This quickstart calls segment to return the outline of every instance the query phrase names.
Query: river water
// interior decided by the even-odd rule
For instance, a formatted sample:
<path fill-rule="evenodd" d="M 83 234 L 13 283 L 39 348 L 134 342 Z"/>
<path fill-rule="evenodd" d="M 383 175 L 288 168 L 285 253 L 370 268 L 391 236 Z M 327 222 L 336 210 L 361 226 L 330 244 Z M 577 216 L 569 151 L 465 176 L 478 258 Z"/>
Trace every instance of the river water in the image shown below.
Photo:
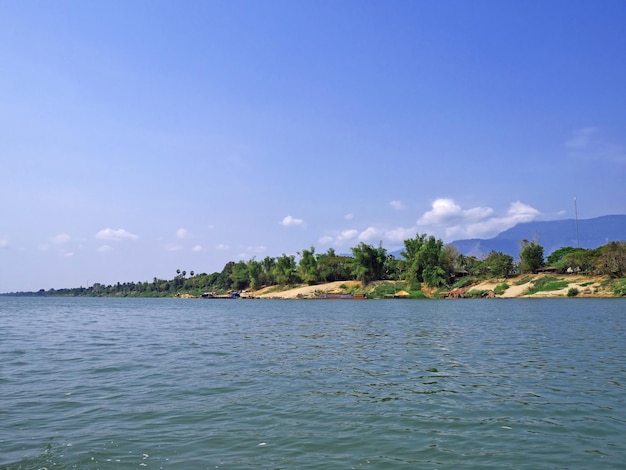
<path fill-rule="evenodd" d="M 84 299 L 0 297 L 0 469 L 315 469 L 472 468 L 593 469 L 626 468 L 626 301 L 619 299 L 513 299 L 420 301 L 412 300 L 346 301 L 310 300 Z"/>

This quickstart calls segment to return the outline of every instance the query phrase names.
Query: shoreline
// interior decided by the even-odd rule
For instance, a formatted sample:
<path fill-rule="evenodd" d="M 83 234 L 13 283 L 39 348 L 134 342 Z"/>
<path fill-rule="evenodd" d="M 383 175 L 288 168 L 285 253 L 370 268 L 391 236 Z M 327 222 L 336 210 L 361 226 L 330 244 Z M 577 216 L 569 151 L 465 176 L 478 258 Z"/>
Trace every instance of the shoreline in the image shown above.
<path fill-rule="evenodd" d="M 617 298 L 605 284 L 611 279 L 607 276 L 601 276 L 537 274 L 535 275 L 521 275 L 504 279 L 493 279 L 475 282 L 460 289 L 454 289 L 463 297 L 470 291 L 481 291 L 485 293 L 484 297 L 495 298 Z M 360 293 L 364 293 L 366 297 L 380 284 L 400 284 L 400 281 L 375 281 L 364 287 L 360 281 L 335 281 L 330 283 L 308 286 L 300 286 L 282 289 L 276 286 L 272 286 L 254 291 L 247 291 L 241 294 L 241 298 L 268 299 L 318 299 L 322 296 L 347 294 L 356 290 Z M 537 280 L 544 278 L 554 279 L 568 283 L 565 287 L 553 290 L 540 291 L 530 294 L 526 294 Z M 442 299 L 437 290 L 426 288 L 422 290 L 427 299 Z M 504 290 L 502 294 L 495 294 L 496 288 L 505 282 L 509 287 Z M 569 289 L 577 289 L 578 293 L 574 296 L 567 296 Z M 392 296 L 388 298 L 407 298 Z"/>

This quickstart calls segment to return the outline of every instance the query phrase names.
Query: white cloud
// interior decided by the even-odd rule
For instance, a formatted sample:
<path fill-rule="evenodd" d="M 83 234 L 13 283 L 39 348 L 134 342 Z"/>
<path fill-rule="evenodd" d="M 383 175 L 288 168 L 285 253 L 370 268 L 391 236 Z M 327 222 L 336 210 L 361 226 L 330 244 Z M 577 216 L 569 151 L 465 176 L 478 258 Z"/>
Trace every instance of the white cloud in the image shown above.
<path fill-rule="evenodd" d="M 303 224 L 305 222 L 301 219 L 292 217 L 291 215 L 287 215 L 280 223 L 280 224 L 286 227 L 293 226 L 298 226 Z"/>
<path fill-rule="evenodd" d="M 368 228 L 361 232 L 358 236 L 359 241 L 367 242 L 379 236 L 380 232 L 378 228 L 372 227 L 368 227 Z"/>
<path fill-rule="evenodd" d="M 464 220 L 469 221 L 475 221 L 482 220 L 488 217 L 493 214 L 493 209 L 486 207 L 474 207 L 476 208 L 471 208 L 463 211 L 463 216 Z"/>
<path fill-rule="evenodd" d="M 57 244 L 64 244 L 70 241 L 70 237 L 68 234 L 62 233 L 52 238 L 52 243 Z"/>
<path fill-rule="evenodd" d="M 341 232 L 339 236 L 336 239 L 337 242 L 340 242 L 352 240 L 356 238 L 359 234 L 358 230 L 353 229 L 349 229 Z"/>
<path fill-rule="evenodd" d="M 96 238 L 104 240 L 114 241 L 129 240 L 135 240 L 139 238 L 138 236 L 123 229 L 115 229 L 108 228 L 101 230 L 96 234 Z"/>
<path fill-rule="evenodd" d="M 203 251 L 203 247 L 200 245 L 194 245 L 196 246 L 192 247 L 192 251 L 197 252 Z"/>
<path fill-rule="evenodd" d="M 352 243 L 356 240 L 368 243 L 380 241 L 384 244 L 399 245 L 405 240 L 414 238 L 418 234 L 426 233 L 442 239 L 446 242 L 468 238 L 490 238 L 505 230 L 510 228 L 519 223 L 532 221 L 541 214 L 538 210 L 527 204 L 518 201 L 511 203 L 508 209 L 504 215 L 498 215 L 492 208 L 479 206 L 466 209 L 452 199 L 442 198 L 434 201 L 431 210 L 426 212 L 413 226 L 389 228 L 381 226 L 370 226 L 362 230 L 352 229 L 347 229 L 334 236 L 326 235 L 319 239 L 319 244 L 341 246 Z"/>
<path fill-rule="evenodd" d="M 389 205 L 396 210 L 404 210 L 406 207 L 401 200 L 393 200 L 389 202 Z"/>
<path fill-rule="evenodd" d="M 334 238 L 330 236 L 327 235 L 322 237 L 318 240 L 320 244 L 325 244 L 323 245 L 331 244 L 334 240 Z"/>
<path fill-rule="evenodd" d="M 184 248 L 180 245 L 176 244 L 169 244 L 165 246 L 165 250 L 171 252 L 180 251 Z"/>
<path fill-rule="evenodd" d="M 113 248 L 111 246 L 107 245 L 103 245 L 97 248 L 98 253 L 99 252 L 108 252 L 113 250 Z"/>
<path fill-rule="evenodd" d="M 398 227 L 393 229 L 389 230 L 385 233 L 385 238 L 390 241 L 395 242 L 402 242 L 405 240 L 410 239 L 415 237 L 417 233 L 416 227 L 412 227 L 406 228 L 402 227 Z"/>
<path fill-rule="evenodd" d="M 176 232 L 176 237 L 180 239 L 184 239 L 188 237 L 189 234 L 187 230 L 183 228 L 179 228 Z"/>
<path fill-rule="evenodd" d="M 432 204 L 432 209 L 424 214 L 417 222 L 418 225 L 438 225 L 447 223 L 461 216 L 463 211 L 459 205 L 454 200 L 445 198 L 441 198 L 435 200 Z"/>
<path fill-rule="evenodd" d="M 216 244 L 216 249 L 222 251 L 226 251 L 230 249 L 229 245 L 225 244 L 218 244 L 217 246 Z"/>
<path fill-rule="evenodd" d="M 6 238 L 0 238 L 0 248 L 8 248 L 10 245 L 10 243 L 8 239 Z"/>
<path fill-rule="evenodd" d="M 523 203 L 519 201 L 515 201 L 517 202 L 512 203 L 508 211 L 508 214 L 505 220 L 509 221 L 514 224 L 531 221 L 535 219 L 540 213 L 538 210 L 529 205 Z"/>
<path fill-rule="evenodd" d="M 350 220 L 354 219 L 354 215 L 353 213 L 349 213 L 344 216 L 345 221 L 346 220 Z"/>
<path fill-rule="evenodd" d="M 447 239 L 476 238 L 489 238 L 520 223 L 532 221 L 540 215 L 539 211 L 531 206 L 518 201 L 511 204 L 505 216 L 497 217 L 489 217 L 493 211 L 485 212 L 487 215 L 483 218 L 478 220 L 466 219 L 454 225 L 446 226 L 445 231 Z"/>
<path fill-rule="evenodd" d="M 385 232 L 385 239 L 394 242 L 398 242 L 412 238 L 418 233 L 426 233 L 441 237 L 448 241 L 467 238 L 489 238 L 519 223 L 534 220 L 540 213 L 537 209 L 518 201 L 511 204 L 505 216 L 497 216 L 492 208 L 479 206 L 465 209 L 453 199 L 447 198 L 440 198 L 433 201 L 431 209 L 423 214 L 417 221 L 415 227 L 398 227 Z"/>

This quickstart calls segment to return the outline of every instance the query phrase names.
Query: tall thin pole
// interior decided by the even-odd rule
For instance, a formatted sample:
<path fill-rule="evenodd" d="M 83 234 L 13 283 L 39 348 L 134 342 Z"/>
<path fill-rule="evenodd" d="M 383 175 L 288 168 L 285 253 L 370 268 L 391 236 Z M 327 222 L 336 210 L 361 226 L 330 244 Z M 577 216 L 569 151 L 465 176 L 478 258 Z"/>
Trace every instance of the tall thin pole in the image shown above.
<path fill-rule="evenodd" d="M 577 245 L 577 248 L 580 248 L 579 239 L 578 221 L 577 208 L 577 204 L 576 197 L 574 197 L 575 214 L 576 226 Z"/>

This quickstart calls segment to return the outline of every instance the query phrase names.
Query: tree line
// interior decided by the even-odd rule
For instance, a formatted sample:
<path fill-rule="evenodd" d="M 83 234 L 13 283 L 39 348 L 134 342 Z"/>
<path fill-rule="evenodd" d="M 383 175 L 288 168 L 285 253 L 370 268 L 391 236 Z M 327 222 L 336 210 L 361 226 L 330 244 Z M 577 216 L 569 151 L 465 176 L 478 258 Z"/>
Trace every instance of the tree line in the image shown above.
<path fill-rule="evenodd" d="M 521 240 L 517 264 L 511 255 L 496 251 L 480 257 L 462 255 L 453 245 L 445 245 L 442 240 L 426 234 L 417 234 L 415 238 L 405 240 L 400 259 L 395 257 L 380 244 L 375 246 L 362 242 L 352 248 L 350 256 L 337 254 L 333 248 L 318 254 L 313 246 L 294 255 L 286 255 L 226 263 L 221 272 L 197 274 L 193 271 L 177 270 L 176 276 L 169 280 L 156 278 L 149 282 L 129 282 L 106 285 L 97 283 L 90 287 L 42 290 L 35 293 L 20 293 L 24 295 L 90 296 L 123 296 L 154 297 L 179 295 L 183 293 L 197 295 L 207 292 L 220 293 L 258 289 L 268 286 L 293 286 L 303 284 L 313 285 L 342 280 L 357 280 L 366 284 L 378 280 L 405 281 L 411 290 L 420 290 L 422 284 L 435 288 L 453 285 L 458 278 L 468 276 L 478 279 L 493 278 L 503 278 L 517 274 L 534 273 L 548 265 L 558 272 L 577 272 L 622 277 L 626 276 L 626 241 L 611 242 L 596 249 L 565 247 L 558 249 L 544 259 L 544 248 L 535 241 Z"/>

